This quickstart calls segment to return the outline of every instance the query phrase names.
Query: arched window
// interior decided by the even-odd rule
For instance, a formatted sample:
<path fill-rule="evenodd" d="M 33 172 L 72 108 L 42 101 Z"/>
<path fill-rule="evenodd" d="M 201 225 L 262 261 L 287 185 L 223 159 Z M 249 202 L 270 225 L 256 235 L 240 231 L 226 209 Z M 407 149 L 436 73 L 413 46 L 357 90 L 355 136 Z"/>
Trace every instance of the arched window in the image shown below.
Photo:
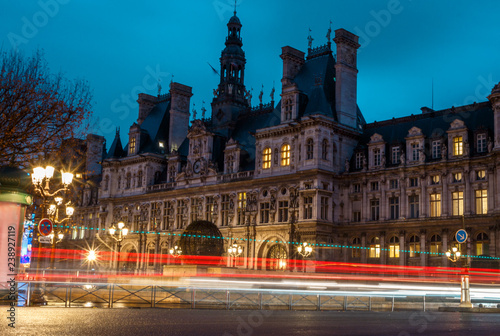
<path fill-rule="evenodd" d="M 267 169 L 271 168 L 272 152 L 271 148 L 268 147 L 263 150 L 263 155 L 262 153 L 263 159 L 263 163 L 262 167 L 263 169 Z"/>
<path fill-rule="evenodd" d="M 394 236 L 390 238 L 389 245 L 389 257 L 392 258 L 399 258 L 399 238 L 396 236 Z"/>
<path fill-rule="evenodd" d="M 137 176 L 137 187 L 142 187 L 143 181 L 143 174 L 142 170 L 139 170 Z"/>
<path fill-rule="evenodd" d="M 328 158 L 328 140 L 326 139 L 325 138 L 322 142 L 322 158 L 323 160 L 327 160 Z"/>
<path fill-rule="evenodd" d="M 489 238 L 487 234 L 482 232 L 476 235 L 476 255 L 480 256 L 483 255 L 489 255 Z"/>
<path fill-rule="evenodd" d="M 361 244 L 361 239 L 357 237 L 352 240 L 352 258 L 360 258 L 361 256 L 361 248 L 360 250 Z"/>
<path fill-rule="evenodd" d="M 420 238 L 416 235 L 412 235 L 409 240 L 409 250 L 410 252 L 409 257 L 416 257 L 420 251 Z"/>
<path fill-rule="evenodd" d="M 290 164 L 290 145 L 286 144 L 281 147 L 281 166 L 289 166 Z"/>
<path fill-rule="evenodd" d="M 369 257 L 372 258 L 380 258 L 380 239 L 377 237 L 373 237 L 370 242 L 370 248 Z"/>
<path fill-rule="evenodd" d="M 430 252 L 432 255 L 430 256 L 437 256 L 437 254 L 441 253 L 442 241 L 442 239 L 440 235 L 432 235 L 430 241 Z"/>
<path fill-rule="evenodd" d="M 309 138 L 306 142 L 306 159 L 309 160 L 314 158 L 314 143 L 313 139 Z"/>
<path fill-rule="evenodd" d="M 126 184 L 125 189 L 130 189 L 131 185 L 131 174 L 129 171 L 126 175 Z"/>

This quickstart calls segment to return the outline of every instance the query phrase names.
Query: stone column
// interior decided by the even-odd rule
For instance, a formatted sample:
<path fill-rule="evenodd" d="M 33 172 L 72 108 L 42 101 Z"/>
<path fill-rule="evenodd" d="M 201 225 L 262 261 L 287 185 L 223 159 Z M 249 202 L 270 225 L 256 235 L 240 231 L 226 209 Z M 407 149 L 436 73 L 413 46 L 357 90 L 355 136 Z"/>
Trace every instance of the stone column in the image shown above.
<path fill-rule="evenodd" d="M 443 217 L 445 217 L 449 216 L 449 201 L 448 182 L 448 176 L 447 172 L 443 172 L 442 179 L 441 177 L 442 183 L 441 206 L 441 213 Z"/>
<path fill-rule="evenodd" d="M 363 232 L 361 235 L 361 246 L 366 248 L 361 250 L 361 263 L 367 263 L 367 251 L 366 247 L 369 247 L 367 246 L 366 237 L 366 233 Z"/>
<path fill-rule="evenodd" d="M 399 238 L 399 247 L 400 251 L 399 254 L 399 265 L 403 266 L 405 265 L 406 253 L 402 251 L 405 250 L 406 250 L 405 247 L 406 246 L 405 241 L 405 233 L 404 231 L 400 231 Z"/>
<path fill-rule="evenodd" d="M 420 182 L 421 187 L 419 207 L 420 208 L 419 215 L 420 218 L 424 218 L 428 217 L 429 212 L 428 209 L 429 205 L 427 192 L 426 191 L 426 186 L 428 185 L 425 176 L 425 175 L 421 177 Z"/>
<path fill-rule="evenodd" d="M 426 241 L 426 230 L 422 229 L 420 232 L 420 248 L 421 252 L 427 252 Z M 420 262 L 423 267 L 427 266 L 426 260 L 427 258 L 427 254 L 425 253 L 420 253 Z"/>
<path fill-rule="evenodd" d="M 471 210 L 472 208 L 472 204 L 474 201 L 474 192 L 471 188 L 470 181 L 470 175 L 471 175 L 468 169 L 468 168 L 464 170 L 465 188 L 464 193 L 464 213 L 465 215 L 469 215 L 473 212 Z"/>
<path fill-rule="evenodd" d="M 399 180 L 400 184 L 401 191 L 400 202 L 400 219 L 407 218 L 408 214 L 407 212 L 407 208 L 408 198 L 406 194 L 406 179 L 402 178 Z"/>
<path fill-rule="evenodd" d="M 489 228 L 489 239 L 490 243 L 489 250 L 489 255 L 492 257 L 496 257 L 497 255 L 497 250 L 496 237 L 495 226 L 493 226 Z"/>
<path fill-rule="evenodd" d="M 387 257 L 388 251 L 385 251 L 386 247 L 385 237 L 385 233 L 386 232 L 382 231 L 380 233 L 380 259 L 379 259 L 381 264 L 386 264 L 387 262 Z"/>

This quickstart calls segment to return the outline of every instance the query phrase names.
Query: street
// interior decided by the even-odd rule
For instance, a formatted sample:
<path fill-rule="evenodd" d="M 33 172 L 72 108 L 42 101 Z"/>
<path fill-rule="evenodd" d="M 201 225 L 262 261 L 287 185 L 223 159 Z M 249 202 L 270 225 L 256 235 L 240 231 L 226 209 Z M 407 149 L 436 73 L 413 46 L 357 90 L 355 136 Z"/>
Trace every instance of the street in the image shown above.
<path fill-rule="evenodd" d="M 4 310 L 0 331 L 1 335 L 114 335 L 202 335 L 211 336 L 290 335 L 390 335 L 399 336 L 422 335 L 491 335 L 498 334 L 499 314 L 485 314 L 422 312 L 349 312 L 328 311 L 248 310 L 229 311 L 225 310 L 151 309 L 50 308 L 46 307 L 20 307 L 16 309 L 16 326 L 15 331 L 7 326 L 6 313 L 7 305 Z"/>

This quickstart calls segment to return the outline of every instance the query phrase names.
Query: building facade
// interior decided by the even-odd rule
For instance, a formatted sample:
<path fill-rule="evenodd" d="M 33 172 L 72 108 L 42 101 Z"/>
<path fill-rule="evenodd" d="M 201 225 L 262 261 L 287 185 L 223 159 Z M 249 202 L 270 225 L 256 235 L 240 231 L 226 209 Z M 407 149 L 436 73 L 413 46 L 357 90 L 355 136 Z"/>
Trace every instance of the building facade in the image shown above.
<path fill-rule="evenodd" d="M 311 39 L 306 53 L 288 46 L 282 48 L 283 71 L 280 98 L 276 104 L 274 87 L 270 95 L 271 103 L 264 104 L 261 90 L 258 106 L 251 106 L 251 93 L 246 89 L 244 79 L 246 60 L 241 37 L 242 25 L 236 14 L 227 22 L 228 32 L 220 60 L 220 83 L 213 93 L 211 116 L 198 118 L 195 111 L 190 125 L 191 87 L 173 81 L 168 94 L 158 95 L 139 94 L 138 120 L 129 128 L 128 145 L 122 146 L 118 132 L 99 169 L 98 197 L 88 198 L 82 203 L 76 218 L 82 239 L 98 239 L 104 246 L 113 246 L 105 230 L 122 220 L 131 232 L 122 243 L 120 253 L 140 256 L 122 265 L 124 269 L 144 272 L 159 270 L 162 263 L 155 255 L 168 255 L 169 248 L 179 244 L 186 254 L 225 255 L 228 246 L 236 242 L 244 249 L 239 267 L 251 269 L 281 269 L 289 267 L 275 260 L 300 259 L 295 245 L 304 241 L 315 245 L 311 260 L 430 266 L 449 263 L 443 253 L 454 244 L 455 231 L 464 225 L 470 236 L 463 254 L 500 257 L 499 227 L 500 183 L 498 167 L 500 148 L 500 84 L 493 88 L 488 101 L 439 111 L 423 108 L 421 114 L 367 124 L 357 104 L 357 61 L 358 37 L 343 29 L 336 30 L 332 40 L 328 31 L 326 45 L 312 48 Z M 194 234 L 201 239 L 197 244 L 187 240 Z M 92 148 L 102 148 L 101 138 L 97 142 Z M 262 258 L 270 258 L 265 263 L 257 262 Z"/>

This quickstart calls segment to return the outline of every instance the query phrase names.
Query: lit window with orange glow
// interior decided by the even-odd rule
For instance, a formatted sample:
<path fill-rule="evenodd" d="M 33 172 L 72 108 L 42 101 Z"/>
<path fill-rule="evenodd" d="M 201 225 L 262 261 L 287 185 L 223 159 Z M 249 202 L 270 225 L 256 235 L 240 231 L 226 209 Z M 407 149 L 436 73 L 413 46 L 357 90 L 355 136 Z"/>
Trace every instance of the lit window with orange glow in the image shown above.
<path fill-rule="evenodd" d="M 290 164 L 290 145 L 286 144 L 281 147 L 281 166 L 289 166 Z"/>
<path fill-rule="evenodd" d="M 458 156 L 463 155 L 463 140 L 462 136 L 457 136 L 453 138 L 453 155 Z"/>
<path fill-rule="evenodd" d="M 267 169 L 271 168 L 271 164 L 272 152 L 271 148 L 268 147 L 263 150 L 263 169 Z"/>
<path fill-rule="evenodd" d="M 131 154 L 135 154 L 136 148 L 136 140 L 133 136 L 130 140 L 129 149 L 129 153 Z"/>

